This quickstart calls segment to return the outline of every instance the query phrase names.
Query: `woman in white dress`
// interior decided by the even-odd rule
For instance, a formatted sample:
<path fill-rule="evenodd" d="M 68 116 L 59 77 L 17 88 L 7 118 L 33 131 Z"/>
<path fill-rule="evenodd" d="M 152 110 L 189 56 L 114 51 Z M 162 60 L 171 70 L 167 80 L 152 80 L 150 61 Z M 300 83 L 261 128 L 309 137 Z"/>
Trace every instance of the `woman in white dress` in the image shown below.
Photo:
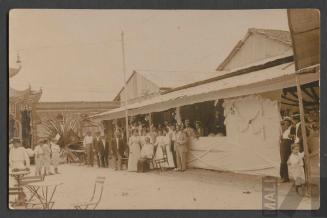
<path fill-rule="evenodd" d="M 128 145 L 129 147 L 129 152 L 128 167 L 128 171 L 132 172 L 136 172 L 137 170 L 137 163 L 141 156 L 141 146 L 140 139 L 138 135 L 138 131 L 139 130 L 135 129 L 132 131 L 132 135 L 129 139 Z"/>
<path fill-rule="evenodd" d="M 175 168 L 172 152 L 170 146 L 170 140 L 168 135 L 166 135 L 166 131 L 164 130 L 159 130 L 158 132 L 158 136 L 155 144 L 157 148 L 156 151 L 155 155 L 155 159 L 161 159 L 164 157 L 163 154 L 163 149 L 165 149 L 167 154 L 168 164 L 166 162 L 163 166 L 167 168 Z"/>
<path fill-rule="evenodd" d="M 292 176 L 294 181 L 295 189 L 296 187 L 296 192 L 300 194 L 300 189 L 303 189 L 303 187 L 305 183 L 305 178 L 303 158 L 304 158 L 304 152 L 299 152 L 300 148 L 300 145 L 296 143 L 294 144 L 292 144 L 292 152 L 287 162 L 290 173 Z"/>

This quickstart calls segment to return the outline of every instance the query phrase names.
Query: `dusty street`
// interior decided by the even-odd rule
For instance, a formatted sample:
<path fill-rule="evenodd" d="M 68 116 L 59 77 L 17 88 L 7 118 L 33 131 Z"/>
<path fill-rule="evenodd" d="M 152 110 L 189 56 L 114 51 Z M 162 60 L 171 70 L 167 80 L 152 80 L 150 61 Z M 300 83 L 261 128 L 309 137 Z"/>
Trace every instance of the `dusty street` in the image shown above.
<path fill-rule="evenodd" d="M 84 201 L 90 198 L 96 176 L 105 176 L 106 178 L 103 195 L 102 199 L 97 209 L 200 209 L 262 209 L 262 194 L 261 177 L 229 173 L 196 169 L 191 169 L 182 173 L 171 171 L 166 171 L 162 173 L 158 171 L 153 171 L 146 173 L 135 173 L 124 171 L 114 171 L 113 169 L 81 166 L 73 165 L 61 165 L 60 170 L 61 174 L 46 177 L 46 181 L 62 182 L 63 184 L 58 189 L 54 197 L 55 202 L 54 209 L 72 209 L 72 203 L 77 202 Z M 311 209 L 311 205 L 319 205 L 319 201 L 306 198 L 300 199 L 293 190 L 288 196 L 287 201 L 294 205 L 298 200 L 300 203 L 298 208 L 305 209 Z M 290 183 L 278 184 L 278 202 L 280 206 L 291 187 Z"/>

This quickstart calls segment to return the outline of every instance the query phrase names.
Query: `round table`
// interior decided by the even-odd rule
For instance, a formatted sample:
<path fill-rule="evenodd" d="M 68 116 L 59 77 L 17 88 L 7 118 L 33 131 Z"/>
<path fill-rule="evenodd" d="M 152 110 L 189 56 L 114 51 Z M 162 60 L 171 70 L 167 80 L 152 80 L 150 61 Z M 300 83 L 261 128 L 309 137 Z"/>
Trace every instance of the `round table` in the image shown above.
<path fill-rule="evenodd" d="M 20 195 L 19 193 L 15 203 L 15 206 L 23 206 L 25 203 L 25 199 L 26 195 L 23 190 L 21 184 L 21 179 L 26 175 L 30 174 L 32 172 L 29 170 L 21 170 L 17 171 L 12 171 L 8 174 L 13 177 L 14 177 L 17 182 L 17 187 L 19 191 L 20 189 Z"/>

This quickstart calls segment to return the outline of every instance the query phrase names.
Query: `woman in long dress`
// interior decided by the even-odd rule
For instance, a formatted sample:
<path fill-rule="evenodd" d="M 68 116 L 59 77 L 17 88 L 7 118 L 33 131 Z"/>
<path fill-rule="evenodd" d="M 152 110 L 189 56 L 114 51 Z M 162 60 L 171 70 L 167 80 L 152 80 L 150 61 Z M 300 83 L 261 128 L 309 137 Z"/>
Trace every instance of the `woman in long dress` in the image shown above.
<path fill-rule="evenodd" d="M 132 131 L 132 135 L 129 139 L 128 145 L 129 147 L 129 152 L 128 167 L 128 171 L 132 172 L 136 172 L 137 170 L 137 163 L 141 156 L 141 147 L 140 138 L 138 137 L 138 133 L 137 129 L 136 129 Z"/>
<path fill-rule="evenodd" d="M 141 132 L 139 129 L 140 134 L 139 139 L 140 137 L 141 149 L 145 143 L 146 133 L 146 129 L 144 128 L 142 128 Z"/>

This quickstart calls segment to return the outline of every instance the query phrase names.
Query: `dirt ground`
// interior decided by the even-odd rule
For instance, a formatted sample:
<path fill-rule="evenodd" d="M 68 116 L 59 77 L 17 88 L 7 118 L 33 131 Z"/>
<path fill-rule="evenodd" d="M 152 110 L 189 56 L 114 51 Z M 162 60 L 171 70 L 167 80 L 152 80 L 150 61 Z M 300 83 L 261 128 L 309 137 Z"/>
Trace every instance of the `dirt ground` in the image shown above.
<path fill-rule="evenodd" d="M 55 204 L 53 209 L 73 209 L 72 204 L 75 202 L 87 201 L 91 195 L 96 176 L 102 176 L 106 177 L 102 199 L 97 209 L 105 209 L 109 210 L 122 209 L 262 209 L 262 177 L 197 169 L 190 169 L 184 172 L 166 171 L 162 172 L 158 171 L 152 171 L 145 173 L 141 173 L 122 171 L 116 171 L 112 169 L 71 165 L 60 165 L 60 174 L 46 177 L 46 182 L 62 182 L 54 196 Z M 300 198 L 291 187 L 291 183 L 278 184 L 278 205 L 283 209 L 314 209 L 319 207 L 319 199 L 315 198 Z"/>

